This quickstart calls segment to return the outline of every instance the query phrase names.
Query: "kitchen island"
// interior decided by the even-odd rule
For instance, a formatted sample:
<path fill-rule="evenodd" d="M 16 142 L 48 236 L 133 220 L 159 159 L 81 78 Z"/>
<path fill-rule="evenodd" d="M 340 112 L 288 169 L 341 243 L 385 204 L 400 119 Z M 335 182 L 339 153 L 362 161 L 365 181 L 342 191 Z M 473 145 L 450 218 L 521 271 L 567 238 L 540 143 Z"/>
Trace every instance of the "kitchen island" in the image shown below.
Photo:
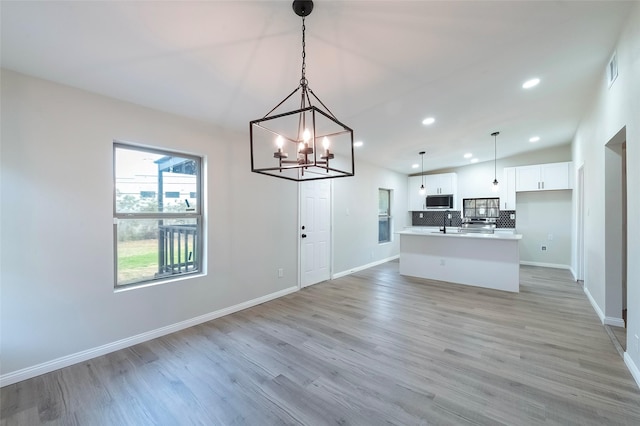
<path fill-rule="evenodd" d="M 431 228 L 409 228 L 400 232 L 400 274 L 410 276 L 513 292 L 519 292 L 519 241 L 523 236 L 518 234 L 497 232 L 492 234 L 468 233 L 458 233 L 456 227 L 443 233 Z"/>

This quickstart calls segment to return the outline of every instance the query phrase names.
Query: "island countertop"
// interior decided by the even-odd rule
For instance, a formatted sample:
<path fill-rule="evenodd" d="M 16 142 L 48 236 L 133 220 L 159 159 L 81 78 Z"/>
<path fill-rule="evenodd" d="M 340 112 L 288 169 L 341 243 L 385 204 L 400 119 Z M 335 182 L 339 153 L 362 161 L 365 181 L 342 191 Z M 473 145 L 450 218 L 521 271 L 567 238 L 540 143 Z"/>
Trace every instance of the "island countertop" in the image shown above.
<path fill-rule="evenodd" d="M 402 231 L 397 234 L 404 235 L 429 236 L 435 237 L 454 238 L 492 239 L 505 240 L 518 240 L 522 239 L 522 235 L 509 232 L 505 232 L 497 231 L 491 234 L 487 233 L 472 233 L 458 232 L 457 228 L 449 229 L 449 226 L 446 233 L 441 232 L 436 228 L 408 228 Z"/>

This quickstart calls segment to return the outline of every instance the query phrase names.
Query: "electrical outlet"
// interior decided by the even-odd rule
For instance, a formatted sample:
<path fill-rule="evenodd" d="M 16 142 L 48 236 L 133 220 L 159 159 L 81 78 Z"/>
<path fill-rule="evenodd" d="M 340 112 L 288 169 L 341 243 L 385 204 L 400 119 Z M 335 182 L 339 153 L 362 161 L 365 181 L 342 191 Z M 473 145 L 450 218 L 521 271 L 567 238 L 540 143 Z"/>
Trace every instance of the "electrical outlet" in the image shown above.
<path fill-rule="evenodd" d="M 553 240 L 553 234 L 549 233 L 548 236 L 548 240 L 551 241 Z"/>
<path fill-rule="evenodd" d="M 452 215 L 453 214 L 449 213 L 447 218 L 450 219 L 452 219 Z"/>
<path fill-rule="evenodd" d="M 419 213 L 419 218 L 423 218 L 423 213 Z"/>
<path fill-rule="evenodd" d="M 510 214 L 510 218 L 511 220 L 515 220 L 515 214 L 511 213 L 513 214 Z"/>
<path fill-rule="evenodd" d="M 547 246 L 545 245 L 541 245 L 541 251 L 545 251 L 547 250 Z"/>
<path fill-rule="evenodd" d="M 279 268 L 277 271 L 278 277 L 281 278 L 283 277 L 284 273 L 284 272 L 283 268 Z"/>
<path fill-rule="evenodd" d="M 445 259 L 440 259 L 440 264 L 441 266 L 445 266 L 446 262 L 445 263 Z"/>

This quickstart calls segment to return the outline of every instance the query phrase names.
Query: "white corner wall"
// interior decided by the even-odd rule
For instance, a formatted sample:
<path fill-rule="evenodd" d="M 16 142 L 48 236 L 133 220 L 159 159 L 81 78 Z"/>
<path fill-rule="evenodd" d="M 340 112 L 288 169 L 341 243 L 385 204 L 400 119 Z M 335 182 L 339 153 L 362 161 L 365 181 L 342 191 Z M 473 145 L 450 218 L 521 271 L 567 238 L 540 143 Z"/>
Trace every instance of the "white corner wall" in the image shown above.
<path fill-rule="evenodd" d="M 356 165 L 355 177 L 343 179 L 334 179 L 333 184 L 333 198 L 332 202 L 333 212 L 333 276 L 340 276 L 399 256 L 399 239 L 396 233 L 411 225 L 407 205 L 407 175 L 398 173 L 360 161 Z M 378 244 L 378 192 L 379 188 L 392 190 L 392 241 L 388 243 Z"/>
<path fill-rule="evenodd" d="M 572 200 L 572 190 L 562 190 L 560 191 L 523 192 L 518 193 L 516 202 L 517 216 L 516 229 L 518 233 L 523 235 L 520 245 L 520 257 L 521 263 L 530 265 L 569 269 L 571 264 L 572 220 L 571 212 Z M 543 245 L 547 250 L 542 250 Z"/>
<path fill-rule="evenodd" d="M 640 2 L 632 10 L 616 46 L 619 74 L 613 85 L 608 87 L 606 75 L 606 64 L 602 63 L 602 73 L 594 99 L 577 130 L 573 143 L 574 170 L 584 166 L 585 194 L 585 290 L 602 320 L 619 316 L 618 312 L 609 312 L 607 298 L 614 297 L 605 285 L 606 258 L 607 253 L 605 248 L 607 220 L 606 207 L 606 144 L 624 128 L 626 133 L 627 151 L 627 212 L 629 219 L 627 234 L 628 245 L 627 288 L 628 309 L 626 362 L 636 381 L 640 384 L 640 356 L 636 336 L 640 336 L 640 264 L 640 240 L 640 222 L 631 219 L 640 209 L 640 168 L 634 166 L 640 163 L 640 64 Z M 574 268 L 578 267 L 574 258 Z"/>
<path fill-rule="evenodd" d="M 1 354 L 0 376 L 5 384 L 69 364 L 128 344 L 237 309 L 297 289 L 297 184 L 250 173 L 248 135 L 227 133 L 218 128 L 2 69 L 1 78 L 0 216 Z M 113 288 L 112 143 L 115 139 L 202 155 L 206 160 L 206 275 L 175 282 L 115 293 Z M 284 278 L 277 278 L 277 268 L 284 268 Z"/>

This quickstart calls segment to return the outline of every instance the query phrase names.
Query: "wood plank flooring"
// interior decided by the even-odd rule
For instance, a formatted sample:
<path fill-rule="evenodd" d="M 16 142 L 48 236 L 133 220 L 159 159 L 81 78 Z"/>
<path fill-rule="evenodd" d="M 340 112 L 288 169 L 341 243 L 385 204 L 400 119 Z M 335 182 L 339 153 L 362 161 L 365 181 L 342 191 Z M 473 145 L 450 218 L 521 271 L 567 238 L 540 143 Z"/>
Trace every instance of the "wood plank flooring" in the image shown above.
<path fill-rule="evenodd" d="M 204 324 L 3 388 L 0 392 L 1 425 L 323 425 L 327 424 L 382 425 L 640 425 L 640 392 L 583 293 L 566 271 L 522 266 L 520 294 L 516 294 L 399 276 L 397 262 L 391 262 L 345 277 L 317 285 L 267 303 Z"/>

